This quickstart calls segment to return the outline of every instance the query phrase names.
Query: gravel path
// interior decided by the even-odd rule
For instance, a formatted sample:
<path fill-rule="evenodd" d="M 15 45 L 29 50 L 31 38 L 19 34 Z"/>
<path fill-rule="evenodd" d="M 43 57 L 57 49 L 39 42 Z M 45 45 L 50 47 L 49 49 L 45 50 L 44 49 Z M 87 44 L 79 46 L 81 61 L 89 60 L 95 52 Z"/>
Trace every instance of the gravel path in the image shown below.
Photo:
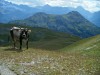
<path fill-rule="evenodd" d="M 0 75 L 18 75 L 16 74 L 7 67 L 4 65 L 0 65 Z"/>

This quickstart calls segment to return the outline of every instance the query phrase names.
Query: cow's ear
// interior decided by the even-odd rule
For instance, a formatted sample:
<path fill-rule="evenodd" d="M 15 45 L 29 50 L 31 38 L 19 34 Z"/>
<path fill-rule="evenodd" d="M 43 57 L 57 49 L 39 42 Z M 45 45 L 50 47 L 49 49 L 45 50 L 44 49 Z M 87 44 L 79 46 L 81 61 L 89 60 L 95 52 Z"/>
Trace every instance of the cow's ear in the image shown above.
<path fill-rule="evenodd" d="M 28 33 L 31 33 L 31 30 L 28 30 Z"/>

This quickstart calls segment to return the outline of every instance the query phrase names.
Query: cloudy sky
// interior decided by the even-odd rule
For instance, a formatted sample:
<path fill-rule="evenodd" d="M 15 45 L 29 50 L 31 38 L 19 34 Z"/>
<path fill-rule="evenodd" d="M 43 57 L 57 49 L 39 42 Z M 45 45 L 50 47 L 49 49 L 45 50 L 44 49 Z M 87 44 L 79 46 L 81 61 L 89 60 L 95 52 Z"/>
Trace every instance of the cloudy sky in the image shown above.
<path fill-rule="evenodd" d="M 77 6 L 81 6 L 85 8 L 85 9 L 90 11 L 91 12 L 99 11 L 100 9 L 100 0 L 5 0 L 19 5 L 22 4 L 28 5 L 32 7 L 38 6 L 42 6 L 47 4 L 52 6 L 56 6 L 69 7 L 75 7 L 76 9 Z"/>

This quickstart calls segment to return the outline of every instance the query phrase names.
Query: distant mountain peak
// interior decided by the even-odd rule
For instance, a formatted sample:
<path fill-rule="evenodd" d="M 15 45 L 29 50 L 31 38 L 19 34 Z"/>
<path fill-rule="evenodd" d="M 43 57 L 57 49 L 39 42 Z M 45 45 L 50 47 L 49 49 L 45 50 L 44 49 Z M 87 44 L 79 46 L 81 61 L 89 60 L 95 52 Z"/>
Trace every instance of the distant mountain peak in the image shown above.
<path fill-rule="evenodd" d="M 81 17 L 81 14 L 77 11 L 72 11 L 67 14 L 69 15 L 75 15 L 79 16 L 80 15 Z"/>
<path fill-rule="evenodd" d="M 26 18 L 26 20 L 29 19 L 31 19 L 39 17 L 39 18 L 42 17 L 48 16 L 49 15 L 43 12 L 39 12 L 34 14 L 28 18 Z"/>
<path fill-rule="evenodd" d="M 51 6 L 48 4 L 44 5 L 42 8 L 44 9 L 48 9 L 52 7 L 53 6 Z"/>
<path fill-rule="evenodd" d="M 0 0 L 0 6 L 2 6 L 12 4 L 12 3 L 4 0 Z"/>
<path fill-rule="evenodd" d="M 82 9 L 80 10 L 85 9 L 81 6 L 78 6 L 77 9 Z"/>
<path fill-rule="evenodd" d="M 45 4 L 47 5 L 43 5 L 46 7 L 52 7 L 48 4 Z"/>
<path fill-rule="evenodd" d="M 47 14 L 43 12 L 39 12 L 35 14 L 33 15 L 47 15 Z"/>

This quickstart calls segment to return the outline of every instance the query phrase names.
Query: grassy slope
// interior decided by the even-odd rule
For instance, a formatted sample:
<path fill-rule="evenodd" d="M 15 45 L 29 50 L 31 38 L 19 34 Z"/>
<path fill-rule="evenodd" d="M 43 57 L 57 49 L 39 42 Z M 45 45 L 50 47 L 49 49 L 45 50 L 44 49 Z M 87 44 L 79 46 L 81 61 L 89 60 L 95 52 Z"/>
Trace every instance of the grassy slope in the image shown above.
<path fill-rule="evenodd" d="M 89 38 L 84 39 L 73 44 L 68 46 L 66 46 L 68 47 L 61 49 L 66 51 L 67 49 L 69 52 L 69 50 L 73 52 L 79 52 L 77 51 L 91 55 L 100 56 L 100 35 L 96 35 L 98 36 L 94 36 Z"/>
<path fill-rule="evenodd" d="M 12 49 L 11 46 L 4 47 L 0 47 L 0 62 L 1 64 L 4 63 L 13 71 L 19 75 L 28 75 L 32 74 L 43 75 L 100 75 L 100 35 L 96 36 L 82 40 L 66 47 L 62 49 L 57 51 L 58 50 L 50 50 L 51 45 L 55 43 L 57 46 L 53 47 L 54 48 L 58 46 L 59 48 L 59 45 L 61 46 L 61 44 L 57 45 L 60 43 L 61 40 L 60 38 L 59 41 L 60 39 L 59 43 L 58 40 L 57 39 L 53 41 L 46 41 L 47 44 L 44 44 L 45 41 L 31 42 L 30 45 L 31 46 L 27 51 L 24 47 L 23 52 L 21 52 L 17 50 Z M 49 48 L 46 48 L 47 47 Z"/>
<path fill-rule="evenodd" d="M 88 73 L 89 71 L 90 73 L 89 69 L 90 70 L 96 71 L 93 73 L 92 71 L 90 75 L 100 75 L 100 35 L 98 35 L 96 36 L 84 39 L 73 44 L 68 46 L 65 48 L 64 48 L 60 50 L 68 51 L 70 53 L 77 53 L 81 55 L 80 58 L 82 58 L 78 60 L 81 61 L 83 62 L 82 66 L 83 64 L 85 68 L 88 68 Z M 84 58 L 85 56 L 85 60 Z"/>
<path fill-rule="evenodd" d="M 35 27 L 35 28 L 24 26 L 20 26 L 18 27 L 24 27 L 25 28 L 26 27 L 32 30 L 31 34 L 30 35 L 30 41 L 33 43 L 29 45 L 31 45 L 31 47 L 43 49 L 49 49 L 51 50 L 54 49 L 52 50 L 59 49 L 66 47 L 66 45 L 69 45 L 79 40 L 80 40 L 80 38 L 69 34 L 60 32 L 52 31 L 48 29 L 44 28 L 39 28 Z M 11 24 L 13 25 L 9 24 L 0 24 L 0 40 L 4 40 L 5 42 L 3 43 L 8 42 L 8 36 L 10 28 L 14 26 L 18 26 L 18 25 L 15 25 Z"/>
<path fill-rule="evenodd" d="M 1 65 L 3 62 L 8 68 L 16 73 L 16 74 L 21 75 L 28 75 L 32 74 L 41 75 L 100 75 L 100 46 L 99 48 L 100 42 L 100 35 L 96 36 L 93 36 L 95 37 L 85 39 L 76 43 L 65 48 L 62 49 L 66 51 L 52 50 L 52 51 L 44 49 L 37 49 L 33 47 L 32 49 L 32 45 L 27 51 L 24 47 L 23 50 L 21 53 L 19 50 L 15 50 L 10 46 L 4 47 L 0 47 L 0 61 Z M 30 44 L 32 44 L 31 42 Z"/>

